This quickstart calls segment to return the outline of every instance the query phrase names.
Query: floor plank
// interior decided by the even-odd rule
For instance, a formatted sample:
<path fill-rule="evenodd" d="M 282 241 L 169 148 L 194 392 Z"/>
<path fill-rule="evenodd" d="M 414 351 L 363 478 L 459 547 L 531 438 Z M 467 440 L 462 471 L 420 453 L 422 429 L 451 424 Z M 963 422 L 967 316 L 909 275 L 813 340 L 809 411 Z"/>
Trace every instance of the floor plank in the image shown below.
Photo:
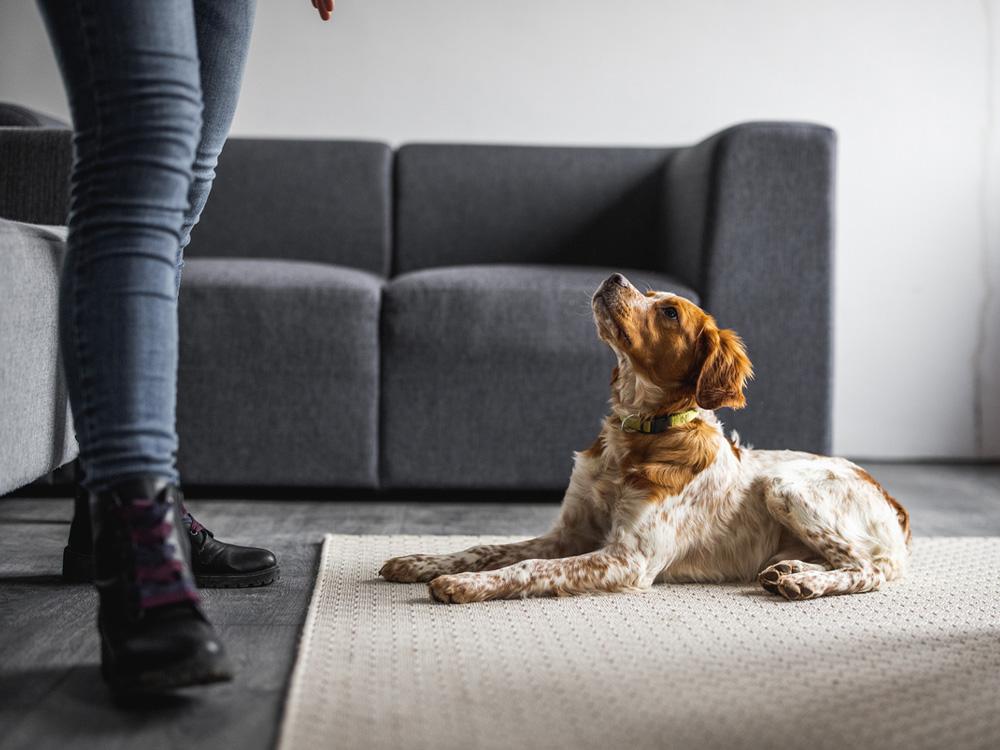
<path fill-rule="evenodd" d="M 321 536 L 325 533 L 502 534 L 531 536 L 547 529 L 559 510 L 555 502 L 492 502 L 325 501 L 310 493 L 311 500 L 205 500 L 192 503 L 201 520 L 227 540 L 249 543 L 266 541 L 280 557 L 283 574 L 280 583 L 264 589 L 204 592 L 207 611 L 220 630 L 239 671 L 234 684 L 187 693 L 159 704 L 122 707 L 112 704 L 99 680 L 97 642 L 94 630 L 96 596 L 89 587 L 64 585 L 58 577 L 61 551 L 67 535 L 72 506 L 68 499 L 0 498 L 0 748 L 172 748 L 193 749 L 227 747 L 263 750 L 273 745 L 287 681 L 313 581 Z M 867 468 L 910 510 L 917 535 L 1000 535 L 1000 466 L 866 464 Z"/>

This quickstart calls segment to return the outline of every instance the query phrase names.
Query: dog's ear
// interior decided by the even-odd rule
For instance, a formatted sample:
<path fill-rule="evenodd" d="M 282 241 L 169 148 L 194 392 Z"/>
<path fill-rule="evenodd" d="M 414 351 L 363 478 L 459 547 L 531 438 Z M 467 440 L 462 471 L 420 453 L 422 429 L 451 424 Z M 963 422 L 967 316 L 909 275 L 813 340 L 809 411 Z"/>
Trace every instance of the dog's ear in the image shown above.
<path fill-rule="evenodd" d="M 723 407 L 739 409 L 747 405 L 743 391 L 747 380 L 753 377 L 752 366 L 743 343 L 736 333 L 727 329 L 720 330 L 711 324 L 701 334 L 701 350 L 703 357 L 696 383 L 696 402 L 702 408 L 712 410 Z"/>

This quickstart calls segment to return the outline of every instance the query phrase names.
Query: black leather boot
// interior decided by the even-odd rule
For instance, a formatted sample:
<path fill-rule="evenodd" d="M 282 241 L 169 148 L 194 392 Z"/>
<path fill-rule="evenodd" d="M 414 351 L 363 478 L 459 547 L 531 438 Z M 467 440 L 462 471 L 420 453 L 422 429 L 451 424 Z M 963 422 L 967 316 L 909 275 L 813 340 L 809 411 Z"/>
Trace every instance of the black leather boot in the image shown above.
<path fill-rule="evenodd" d="M 198 593 L 187 561 L 187 537 L 180 516 L 179 490 L 164 479 L 149 477 L 138 477 L 119 482 L 107 490 L 90 496 L 90 516 L 93 532 L 95 583 L 100 597 L 98 625 L 101 638 L 102 674 L 113 690 L 121 694 L 144 693 L 230 680 L 232 671 L 222 645 L 200 607 Z"/>
<path fill-rule="evenodd" d="M 234 588 L 267 586 L 280 578 L 280 570 L 274 554 L 265 549 L 235 545 L 216 540 L 213 534 L 189 513 L 183 503 L 183 498 L 177 489 L 179 513 L 188 536 L 191 568 L 198 586 L 202 588 Z M 88 493 L 78 486 L 68 544 L 64 549 L 62 573 L 65 580 L 72 582 L 89 582 L 93 580 L 93 554 Z"/>
<path fill-rule="evenodd" d="M 64 580 L 71 582 L 88 583 L 92 582 L 94 577 L 93 538 L 92 531 L 89 493 L 78 484 L 74 501 L 74 510 L 67 544 L 64 548 L 63 554 L 62 573 Z"/>
<path fill-rule="evenodd" d="M 216 540 L 213 534 L 189 513 L 182 502 L 181 508 L 184 514 L 184 524 L 189 536 L 192 567 L 198 586 L 208 588 L 233 588 L 256 587 L 268 585 L 279 579 L 280 572 L 275 555 L 266 549 L 240 546 Z"/>

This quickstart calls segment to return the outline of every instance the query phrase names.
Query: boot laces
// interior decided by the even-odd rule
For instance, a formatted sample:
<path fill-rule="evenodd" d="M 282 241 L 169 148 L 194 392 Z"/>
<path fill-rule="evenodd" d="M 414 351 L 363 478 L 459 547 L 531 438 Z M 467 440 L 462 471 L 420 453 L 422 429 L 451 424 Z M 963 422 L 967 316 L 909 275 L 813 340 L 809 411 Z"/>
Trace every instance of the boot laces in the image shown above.
<path fill-rule="evenodd" d="M 186 507 L 182 501 L 180 507 L 183 522 L 190 535 L 195 536 L 204 530 L 209 536 L 214 536 L 210 530 L 209 530 L 194 517 Z"/>
<path fill-rule="evenodd" d="M 181 602 L 199 603 L 198 593 L 181 552 L 171 540 L 173 525 L 168 515 L 172 507 L 170 500 L 159 501 L 144 499 L 136 499 L 119 507 L 132 544 L 135 562 L 134 569 L 134 580 L 137 587 L 140 610 Z"/>

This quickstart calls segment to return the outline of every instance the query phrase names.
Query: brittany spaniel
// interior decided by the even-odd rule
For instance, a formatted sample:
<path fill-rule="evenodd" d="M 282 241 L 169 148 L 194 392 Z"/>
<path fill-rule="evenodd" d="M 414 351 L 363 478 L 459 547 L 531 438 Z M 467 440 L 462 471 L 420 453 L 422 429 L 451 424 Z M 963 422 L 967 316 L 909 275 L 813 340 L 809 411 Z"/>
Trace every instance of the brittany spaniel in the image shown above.
<path fill-rule="evenodd" d="M 713 409 L 745 406 L 744 387 L 753 370 L 740 338 L 690 301 L 668 292 L 640 292 L 622 275 L 614 274 L 593 294 L 592 307 L 598 335 L 618 357 L 612 381 L 611 409 L 593 446 L 575 455 L 574 467 L 555 527 L 544 536 L 512 544 L 485 545 L 446 555 L 417 554 L 389 559 L 379 573 L 390 582 L 429 582 L 430 595 L 440 602 L 461 603 L 503 598 L 644 590 L 657 582 L 758 581 L 768 591 L 792 600 L 871 591 L 905 573 L 910 535 L 908 512 L 865 471 L 847 460 L 790 451 L 754 450 L 727 439 Z"/>

